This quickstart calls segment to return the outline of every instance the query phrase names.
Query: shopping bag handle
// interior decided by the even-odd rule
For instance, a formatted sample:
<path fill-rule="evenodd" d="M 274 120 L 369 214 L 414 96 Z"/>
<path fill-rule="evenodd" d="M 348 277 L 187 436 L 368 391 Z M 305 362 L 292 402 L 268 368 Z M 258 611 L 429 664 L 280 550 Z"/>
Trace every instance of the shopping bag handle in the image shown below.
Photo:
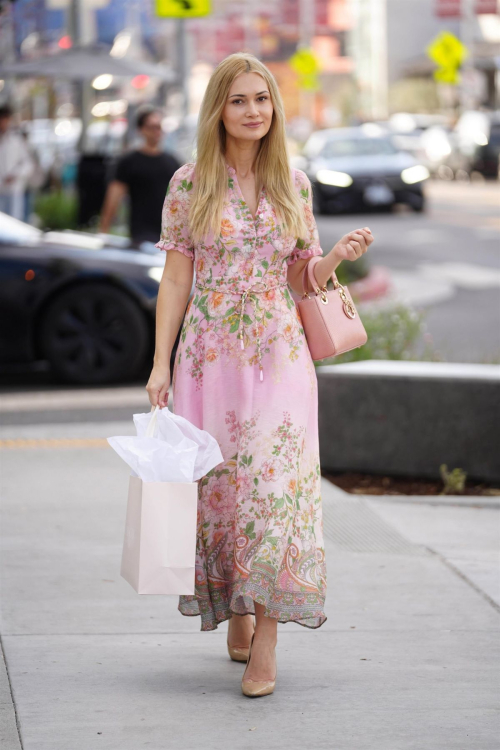
<path fill-rule="evenodd" d="M 157 417 L 159 406 L 157 404 L 152 412 L 152 415 L 146 430 L 145 437 L 154 437 L 154 434 L 156 425 Z"/>

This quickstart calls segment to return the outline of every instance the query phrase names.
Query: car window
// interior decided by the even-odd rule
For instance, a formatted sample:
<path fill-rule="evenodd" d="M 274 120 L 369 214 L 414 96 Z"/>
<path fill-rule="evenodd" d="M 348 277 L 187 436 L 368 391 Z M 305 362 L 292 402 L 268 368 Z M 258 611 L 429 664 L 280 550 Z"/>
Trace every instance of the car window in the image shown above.
<path fill-rule="evenodd" d="M 35 245 L 39 243 L 43 232 L 32 226 L 10 216 L 4 213 L 0 212 L 0 244 L 30 245 Z"/>
<path fill-rule="evenodd" d="M 358 139 L 335 139 L 327 142 L 321 151 L 320 156 L 325 158 L 357 156 L 384 155 L 397 153 L 397 149 L 393 145 L 390 140 L 383 138 L 360 138 Z"/>

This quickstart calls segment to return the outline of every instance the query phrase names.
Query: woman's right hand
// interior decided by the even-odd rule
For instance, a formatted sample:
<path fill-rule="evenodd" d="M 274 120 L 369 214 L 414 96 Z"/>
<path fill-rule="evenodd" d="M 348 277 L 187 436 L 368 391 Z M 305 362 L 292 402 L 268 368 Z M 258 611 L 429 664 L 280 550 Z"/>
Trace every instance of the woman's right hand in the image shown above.
<path fill-rule="evenodd" d="M 170 368 L 169 364 L 159 365 L 161 364 L 154 364 L 146 387 L 151 405 L 154 407 L 157 405 L 161 408 L 168 406 L 168 393 L 170 385 Z"/>

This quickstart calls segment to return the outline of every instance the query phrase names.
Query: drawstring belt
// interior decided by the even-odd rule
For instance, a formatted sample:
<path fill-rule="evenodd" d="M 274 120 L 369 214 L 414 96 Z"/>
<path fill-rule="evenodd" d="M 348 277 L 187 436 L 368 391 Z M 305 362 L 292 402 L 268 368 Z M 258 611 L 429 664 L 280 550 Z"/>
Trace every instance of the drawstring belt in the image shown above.
<path fill-rule="evenodd" d="M 244 338 L 244 332 L 243 319 L 245 304 L 249 296 L 252 300 L 254 306 L 256 330 L 257 345 L 258 361 L 260 373 L 260 381 L 263 381 L 263 370 L 261 344 L 258 327 L 261 320 L 258 320 L 257 311 L 257 301 L 256 294 L 265 292 L 276 288 L 285 287 L 285 284 L 278 284 L 271 286 L 265 286 L 264 282 L 255 282 L 265 288 L 259 289 L 254 289 L 248 288 L 241 292 L 233 290 L 214 288 L 196 284 L 196 287 L 201 290 L 205 290 L 230 294 L 237 294 L 241 295 L 241 307 L 239 316 L 238 331 L 238 337 L 241 343 L 241 349 L 245 349 Z"/>

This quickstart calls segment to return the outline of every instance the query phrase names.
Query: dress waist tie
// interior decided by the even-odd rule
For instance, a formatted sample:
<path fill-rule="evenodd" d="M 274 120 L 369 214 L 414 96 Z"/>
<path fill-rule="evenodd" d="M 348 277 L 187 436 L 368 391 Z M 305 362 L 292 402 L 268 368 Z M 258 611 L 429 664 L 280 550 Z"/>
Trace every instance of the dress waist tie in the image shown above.
<path fill-rule="evenodd" d="M 257 345 L 258 362 L 260 373 L 260 381 L 263 381 L 263 370 L 261 344 L 258 325 L 263 319 L 258 319 L 257 294 L 266 292 L 272 289 L 280 288 L 284 288 L 287 284 L 276 284 L 271 286 L 267 286 L 262 282 L 255 282 L 264 288 L 258 289 L 252 289 L 251 287 L 242 291 L 233 290 L 218 288 L 214 288 L 196 284 L 196 287 L 201 290 L 220 292 L 230 294 L 239 294 L 241 298 L 240 301 L 241 306 L 239 315 L 238 330 L 238 337 L 241 343 L 241 349 L 245 349 L 244 338 L 244 333 L 243 318 L 246 300 L 250 297 L 254 305 Z"/>

